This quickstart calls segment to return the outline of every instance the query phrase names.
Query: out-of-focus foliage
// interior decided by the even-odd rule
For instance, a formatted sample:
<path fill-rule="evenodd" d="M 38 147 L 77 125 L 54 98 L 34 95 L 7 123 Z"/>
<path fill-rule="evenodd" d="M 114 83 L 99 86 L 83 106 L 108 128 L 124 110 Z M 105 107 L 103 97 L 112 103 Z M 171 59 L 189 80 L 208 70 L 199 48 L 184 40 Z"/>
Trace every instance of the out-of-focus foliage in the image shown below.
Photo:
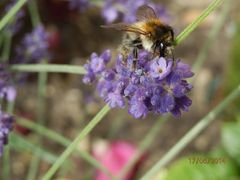
<path fill-rule="evenodd" d="M 212 180 L 227 179 L 239 179 L 240 177 L 240 122 L 239 117 L 237 122 L 224 123 L 222 127 L 221 135 L 222 139 L 222 145 L 215 150 L 207 154 L 198 155 L 194 154 L 183 158 L 175 162 L 170 168 L 165 178 L 167 180 L 178 179 L 183 180 L 187 179 L 196 180 L 203 180 L 208 179 Z M 210 159 L 219 158 L 223 158 L 226 160 L 225 163 L 191 163 L 190 160 L 192 158 L 198 158 L 201 160 L 208 158 Z"/>
<path fill-rule="evenodd" d="M 238 123 L 233 122 L 229 123 L 225 123 L 222 129 L 222 143 L 224 147 L 224 148 L 228 154 L 232 159 L 238 163 L 238 164 L 240 168 L 240 122 L 238 119 Z"/>
<path fill-rule="evenodd" d="M 236 29 L 235 34 L 233 38 L 232 48 L 230 53 L 231 53 L 230 59 L 225 60 L 228 61 L 230 63 L 229 66 L 228 73 L 226 77 L 227 89 L 229 91 L 234 88 L 239 84 L 240 80 L 239 81 L 240 73 L 240 37 L 240 22 L 238 22 L 236 26 Z"/>

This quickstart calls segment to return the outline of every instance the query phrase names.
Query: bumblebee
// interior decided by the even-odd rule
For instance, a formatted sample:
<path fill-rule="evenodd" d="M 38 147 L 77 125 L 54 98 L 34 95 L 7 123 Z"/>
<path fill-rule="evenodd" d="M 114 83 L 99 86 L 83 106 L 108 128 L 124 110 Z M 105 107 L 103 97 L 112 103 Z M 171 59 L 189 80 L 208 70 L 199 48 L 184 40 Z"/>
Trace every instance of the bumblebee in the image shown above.
<path fill-rule="evenodd" d="M 120 45 L 119 50 L 123 57 L 127 57 L 131 53 L 133 53 L 134 59 L 134 69 L 136 65 L 138 57 L 138 51 L 142 49 L 152 52 L 154 56 L 165 57 L 171 55 L 173 56 L 174 38 L 174 33 L 172 27 L 168 25 L 163 23 L 157 16 L 154 10 L 150 6 L 144 5 L 140 6 L 136 12 L 136 16 L 137 22 L 133 23 L 134 24 L 119 23 L 101 26 L 104 28 L 110 28 L 118 30 L 125 32 L 123 36 L 122 44 Z"/>

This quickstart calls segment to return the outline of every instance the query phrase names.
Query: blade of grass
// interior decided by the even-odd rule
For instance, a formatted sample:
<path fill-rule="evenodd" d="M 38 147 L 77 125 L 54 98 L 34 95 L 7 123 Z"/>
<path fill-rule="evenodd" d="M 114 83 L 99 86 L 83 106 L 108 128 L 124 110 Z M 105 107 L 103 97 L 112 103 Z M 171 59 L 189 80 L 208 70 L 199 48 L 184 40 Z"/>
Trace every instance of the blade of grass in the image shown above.
<path fill-rule="evenodd" d="M 56 161 L 53 165 L 47 172 L 43 177 L 42 180 L 46 180 L 51 179 L 54 174 L 55 174 L 58 169 L 70 155 L 85 136 L 89 134 L 94 127 L 100 122 L 105 115 L 109 112 L 110 108 L 108 105 L 105 105 L 101 110 L 85 127 L 66 149 Z"/>
<path fill-rule="evenodd" d="M 195 31 L 195 28 L 199 26 L 202 21 L 212 12 L 225 0 L 213 0 L 212 3 L 210 3 L 206 9 L 202 12 L 200 16 L 199 16 L 190 24 L 178 35 L 175 41 L 175 43 L 176 45 L 181 43 L 194 29 Z"/>
<path fill-rule="evenodd" d="M 10 136 L 10 141 L 9 143 L 10 147 L 18 151 L 29 151 L 31 152 L 45 161 L 50 163 L 54 163 L 57 158 L 55 155 L 40 147 L 38 147 L 38 145 L 30 143 L 28 140 L 26 140 L 17 134 L 13 133 Z"/>
<path fill-rule="evenodd" d="M 6 24 L 10 21 L 13 16 L 14 18 L 14 16 L 21 8 L 27 1 L 28 0 L 18 0 L 16 3 L 8 12 L 0 21 L 0 31 L 4 28 Z"/>
<path fill-rule="evenodd" d="M 2 46 L 4 38 L 3 37 L 3 33 L 0 33 L 0 49 Z"/>
<path fill-rule="evenodd" d="M 210 32 L 208 36 L 208 38 L 205 42 L 203 47 L 200 52 L 192 68 L 194 70 L 192 71 L 196 73 L 199 71 L 207 57 L 208 52 L 211 47 L 215 41 L 215 40 L 223 26 L 226 20 L 228 13 L 229 15 L 230 9 L 231 0 L 227 0 L 224 5 L 220 15 L 217 19 Z"/>
<path fill-rule="evenodd" d="M 4 34 L 4 43 L 3 50 L 1 58 L 3 61 L 4 62 L 8 61 L 9 60 L 10 52 L 11 47 L 12 35 L 11 33 L 6 31 L 7 32 L 2 33 Z"/>
<path fill-rule="evenodd" d="M 10 148 L 8 144 L 4 146 L 3 160 L 2 162 L 3 164 L 2 177 L 4 180 L 9 180 L 10 178 Z"/>
<path fill-rule="evenodd" d="M 45 124 L 45 120 L 46 116 L 45 117 L 46 99 L 46 95 L 47 77 L 47 72 L 40 72 L 38 76 L 38 98 L 37 102 L 38 106 L 37 111 L 37 122 L 42 125 Z M 37 179 L 36 178 L 36 177 L 39 167 L 40 162 L 40 158 L 37 156 L 33 156 L 32 159 L 31 163 L 27 177 L 27 180 Z M 41 145 L 42 143 L 42 138 L 43 137 L 39 136 L 37 138 L 37 144 Z"/>
<path fill-rule="evenodd" d="M 12 71 L 29 72 L 37 72 L 60 73 L 67 73 L 80 74 L 84 74 L 86 73 L 85 69 L 81 66 L 71 65 L 64 65 L 46 64 L 36 64 L 32 65 L 28 64 L 24 64 L 20 65 L 14 65 L 10 66 L 10 70 Z"/>
<path fill-rule="evenodd" d="M 32 24 L 35 28 L 41 21 L 40 20 L 40 18 L 39 12 L 37 6 L 37 1 L 35 0 L 31 0 L 33 1 L 28 1 L 28 9 L 30 13 L 31 17 Z"/>
<path fill-rule="evenodd" d="M 195 138 L 198 134 L 212 122 L 229 104 L 240 96 L 240 86 L 238 86 L 235 90 L 230 93 L 222 102 L 211 111 L 203 118 L 192 128 L 188 132 L 188 133 L 183 136 L 162 158 L 140 179 L 143 180 L 147 180 L 152 178 L 156 173 L 160 171 L 163 166 L 164 166 L 170 161 L 184 148 Z"/>
<path fill-rule="evenodd" d="M 25 119 L 21 118 L 17 118 L 17 119 L 16 123 L 20 125 L 44 136 L 66 147 L 68 147 L 71 143 L 71 141 L 65 137 L 45 127 Z M 94 167 L 102 171 L 107 175 L 112 178 L 112 174 L 94 158 L 87 152 L 76 149 L 76 151 L 80 157 L 81 157 Z"/>
<path fill-rule="evenodd" d="M 46 97 L 47 76 L 47 72 L 39 72 L 38 77 L 38 95 L 37 106 L 38 104 L 37 113 L 37 123 L 43 125 L 45 122 L 45 118 L 46 118 L 45 114 L 46 102 L 45 95 Z M 36 26 L 41 23 L 40 18 L 40 17 L 37 5 L 37 1 L 33 0 L 34 1 L 28 1 L 28 9 L 30 13 L 31 21 L 34 28 L 38 27 Z M 27 180 L 29 180 L 36 179 L 36 178 L 41 160 L 38 156 L 33 156 L 31 161 L 27 176 Z M 36 141 L 38 145 L 42 145 L 42 137 L 40 136 L 38 136 L 36 140 Z M 46 64 L 47 61 L 43 60 L 41 64 Z"/>

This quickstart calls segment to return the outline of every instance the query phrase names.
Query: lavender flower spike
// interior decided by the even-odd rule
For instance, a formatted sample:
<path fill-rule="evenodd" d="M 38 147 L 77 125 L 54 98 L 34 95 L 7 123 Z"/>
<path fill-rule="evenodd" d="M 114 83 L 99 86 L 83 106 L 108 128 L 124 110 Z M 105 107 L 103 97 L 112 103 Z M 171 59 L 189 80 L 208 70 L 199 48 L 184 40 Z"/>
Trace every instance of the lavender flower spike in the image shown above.
<path fill-rule="evenodd" d="M 49 58 L 48 43 L 48 35 L 46 31 L 45 30 L 43 25 L 39 24 L 32 32 L 26 35 L 23 39 L 21 43 L 16 49 L 16 54 L 17 54 L 15 59 L 16 59 L 14 63 L 34 63 L 38 62 L 43 59 L 47 59 Z"/>
<path fill-rule="evenodd" d="M 89 1 L 87 0 L 69 0 L 69 8 L 73 10 L 77 9 L 77 10 L 81 12 L 82 11 L 83 11 L 89 7 L 90 5 Z"/>
<path fill-rule="evenodd" d="M 182 111 L 188 111 L 191 101 L 187 95 L 192 90 L 192 85 L 188 83 L 186 79 L 193 76 L 189 66 L 178 60 L 174 62 L 173 59 L 166 59 L 162 57 L 151 58 L 152 54 L 150 52 L 144 51 L 139 52 L 137 69 L 132 70 L 133 57 L 131 53 L 126 60 L 121 55 L 117 56 L 115 65 L 111 68 L 106 68 L 110 60 L 110 51 L 106 51 L 100 56 L 94 53 L 93 53 L 88 64 L 84 65 L 87 72 L 83 80 L 84 82 L 93 83 L 92 79 L 97 82 L 97 90 L 101 98 L 112 108 L 118 107 L 123 108 L 127 102 L 129 106 L 128 112 L 136 119 L 146 117 L 148 113 L 152 112 L 158 114 L 172 113 L 175 117 L 180 117 Z"/>

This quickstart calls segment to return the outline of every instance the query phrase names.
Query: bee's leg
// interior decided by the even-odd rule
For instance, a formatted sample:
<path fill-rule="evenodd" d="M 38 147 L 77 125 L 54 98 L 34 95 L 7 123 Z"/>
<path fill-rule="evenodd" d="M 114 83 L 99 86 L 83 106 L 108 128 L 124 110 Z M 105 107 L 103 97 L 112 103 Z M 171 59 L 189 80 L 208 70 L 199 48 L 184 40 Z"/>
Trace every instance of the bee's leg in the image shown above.
<path fill-rule="evenodd" d="M 138 51 L 137 47 L 134 47 L 133 52 L 133 59 L 132 70 L 135 71 L 137 66 L 138 55 Z"/>
<path fill-rule="evenodd" d="M 174 54 L 172 49 L 171 51 L 171 55 L 172 57 L 174 63 L 175 61 L 175 59 Z"/>
<path fill-rule="evenodd" d="M 159 57 L 165 57 L 165 45 L 161 42 L 159 42 Z"/>

